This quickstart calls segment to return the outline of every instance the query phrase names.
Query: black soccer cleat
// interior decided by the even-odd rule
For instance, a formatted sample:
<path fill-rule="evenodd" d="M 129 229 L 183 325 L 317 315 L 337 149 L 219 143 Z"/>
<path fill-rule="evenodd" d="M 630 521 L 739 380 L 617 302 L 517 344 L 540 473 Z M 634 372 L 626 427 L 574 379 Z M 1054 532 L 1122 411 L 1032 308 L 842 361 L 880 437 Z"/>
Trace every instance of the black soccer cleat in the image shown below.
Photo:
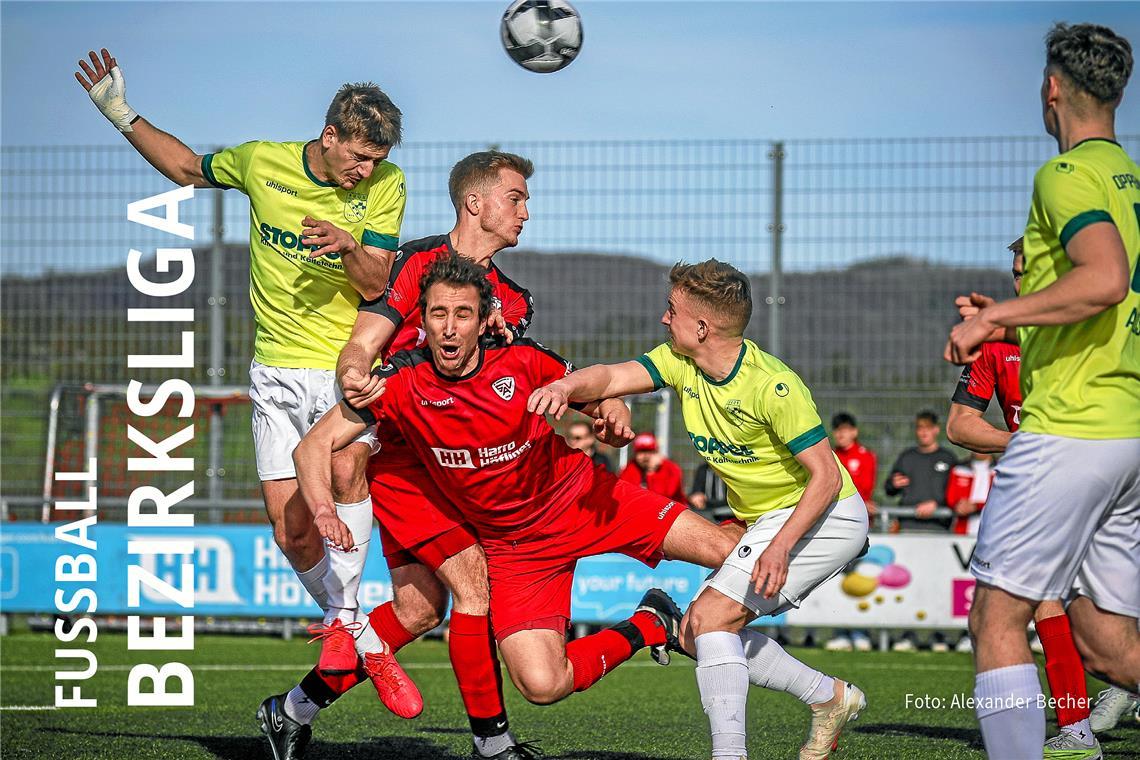
<path fill-rule="evenodd" d="M 301 724 L 287 716 L 284 710 L 285 694 L 268 697 L 259 707 L 256 716 L 261 730 L 267 737 L 274 760 L 302 760 L 312 734 L 311 726 Z"/>
<path fill-rule="evenodd" d="M 481 760 L 540 760 L 546 756 L 537 745 L 537 741 L 531 741 L 514 745 L 494 755 L 488 756 L 484 756 L 473 750 L 472 757 Z"/>
<path fill-rule="evenodd" d="M 646 592 L 638 606 L 636 611 L 647 611 L 656 615 L 661 623 L 665 631 L 666 641 L 664 645 L 650 646 L 650 654 L 653 660 L 664 667 L 669 664 L 671 660 L 670 652 L 675 651 L 691 657 L 688 653 L 681 648 L 679 641 L 679 631 L 683 613 L 669 595 L 660 589 L 653 588 Z"/>

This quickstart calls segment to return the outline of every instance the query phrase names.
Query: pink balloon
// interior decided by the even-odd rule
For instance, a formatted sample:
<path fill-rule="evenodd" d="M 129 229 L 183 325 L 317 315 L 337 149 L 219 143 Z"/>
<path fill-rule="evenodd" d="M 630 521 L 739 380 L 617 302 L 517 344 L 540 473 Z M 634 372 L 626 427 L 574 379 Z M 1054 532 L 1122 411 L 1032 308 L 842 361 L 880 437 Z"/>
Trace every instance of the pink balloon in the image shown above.
<path fill-rule="evenodd" d="M 904 567 L 897 564 L 892 564 L 884 567 L 879 577 L 879 582 L 882 586 L 890 588 L 900 588 L 909 584 L 911 580 L 911 573 Z"/>

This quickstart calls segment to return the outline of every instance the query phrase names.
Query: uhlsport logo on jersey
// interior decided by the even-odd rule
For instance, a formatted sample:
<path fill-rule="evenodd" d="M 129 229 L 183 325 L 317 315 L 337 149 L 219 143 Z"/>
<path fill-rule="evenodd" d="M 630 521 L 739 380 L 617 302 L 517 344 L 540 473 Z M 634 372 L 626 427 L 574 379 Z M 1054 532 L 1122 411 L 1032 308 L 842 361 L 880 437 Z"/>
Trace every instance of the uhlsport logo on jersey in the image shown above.
<path fill-rule="evenodd" d="M 491 385 L 494 391 L 505 401 L 510 401 L 513 397 L 516 385 L 514 376 L 506 376 L 494 381 Z"/>
<path fill-rule="evenodd" d="M 347 221 L 354 222 L 359 222 L 364 220 L 367 209 L 367 194 L 348 192 L 346 195 L 346 199 L 344 207 L 344 216 Z"/>

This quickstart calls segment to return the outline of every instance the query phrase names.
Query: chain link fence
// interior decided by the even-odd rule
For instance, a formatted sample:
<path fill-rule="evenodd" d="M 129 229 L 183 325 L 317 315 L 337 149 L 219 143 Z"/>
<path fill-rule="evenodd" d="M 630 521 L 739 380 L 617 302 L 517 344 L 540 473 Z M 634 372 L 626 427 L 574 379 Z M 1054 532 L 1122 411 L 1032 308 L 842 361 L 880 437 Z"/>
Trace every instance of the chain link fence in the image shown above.
<path fill-rule="evenodd" d="M 1056 149 L 1049 138 L 964 138 L 960 139 L 523 142 L 494 145 L 533 159 L 531 215 L 519 247 L 499 254 L 500 267 L 535 295 L 536 315 L 531 334 L 580 364 L 630 358 L 661 342 L 667 271 L 671 262 L 717 257 L 752 275 L 756 309 L 748 335 L 796 369 L 811 387 L 824 420 L 847 410 L 859 418 L 862 441 L 880 454 L 881 478 L 895 455 L 912 443 L 912 415 L 923 407 L 945 412 L 958 372 L 940 360 L 942 345 L 955 316 L 952 297 L 973 289 L 999 296 L 1012 294 L 1006 245 L 1020 235 L 1028 211 L 1033 173 Z M 126 220 L 126 203 L 171 189 L 169 184 L 129 147 L 3 147 L 0 316 L 2 320 L 2 497 L 42 494 L 50 399 L 55 387 L 157 381 L 172 374 L 204 386 L 245 384 L 255 329 L 248 296 L 248 204 L 240 192 L 200 191 L 181 210 L 197 236 L 188 244 Z M 129 249 L 142 250 L 153 272 L 155 248 L 194 247 L 198 273 L 189 291 L 160 305 L 195 308 L 195 367 L 187 370 L 127 370 L 128 353 L 172 353 L 180 326 L 126 322 L 126 309 L 157 305 L 131 289 L 124 266 Z M 454 224 L 446 177 L 455 161 L 488 143 L 409 143 L 391 156 L 407 173 L 408 201 L 403 240 L 444 232 Z M 248 421 L 238 407 L 199 422 L 217 436 L 219 462 L 202 463 L 196 475 L 210 478 L 212 498 L 255 498 L 258 493 Z M 696 459 L 675 416 L 672 454 L 690 473 Z M 65 438 L 83 426 L 61 421 L 59 447 L 77 448 Z M 1130 155 L 1140 153 L 1140 134 L 1120 138 Z M 82 402 L 74 402 L 64 413 L 82 416 Z"/>

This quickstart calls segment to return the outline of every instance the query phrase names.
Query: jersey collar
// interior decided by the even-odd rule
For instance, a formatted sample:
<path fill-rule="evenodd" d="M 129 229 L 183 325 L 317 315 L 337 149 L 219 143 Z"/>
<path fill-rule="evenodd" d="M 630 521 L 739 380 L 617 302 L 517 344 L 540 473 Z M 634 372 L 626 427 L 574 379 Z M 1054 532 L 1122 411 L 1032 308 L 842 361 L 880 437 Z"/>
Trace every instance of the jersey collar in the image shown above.
<path fill-rule="evenodd" d="M 1122 147 L 1119 142 L 1108 138 L 1098 137 L 1091 137 L 1080 141 L 1069 149 L 1071 151 L 1086 143 L 1098 141 L 1107 142 L 1117 146 L 1118 147 Z"/>
<path fill-rule="evenodd" d="M 334 183 L 330 183 L 319 180 L 311 170 L 307 160 L 307 148 L 317 140 L 311 140 L 303 146 L 301 156 L 303 169 L 308 178 L 317 186 L 330 188 L 339 187 Z"/>
<path fill-rule="evenodd" d="M 717 386 L 724 386 L 731 382 L 737 375 L 742 364 L 743 359 L 747 350 L 747 343 L 742 341 L 741 348 L 735 364 L 728 376 L 722 381 L 717 381 L 710 377 L 701 370 L 701 374 L 706 381 L 712 385 Z"/>

